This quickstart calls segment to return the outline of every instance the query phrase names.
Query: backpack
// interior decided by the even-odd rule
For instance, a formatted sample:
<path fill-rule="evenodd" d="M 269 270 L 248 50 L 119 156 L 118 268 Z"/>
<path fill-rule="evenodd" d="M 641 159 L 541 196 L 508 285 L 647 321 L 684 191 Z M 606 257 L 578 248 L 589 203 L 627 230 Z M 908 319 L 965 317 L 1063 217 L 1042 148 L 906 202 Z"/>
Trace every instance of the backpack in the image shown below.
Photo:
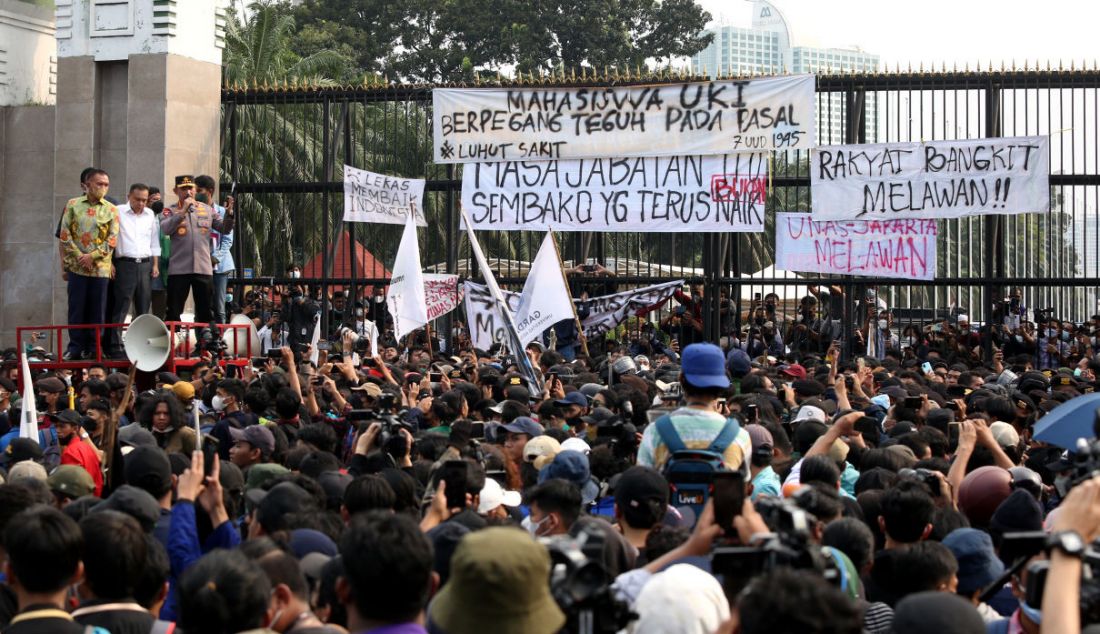
<path fill-rule="evenodd" d="M 723 428 L 706 449 L 688 449 L 668 415 L 664 415 L 655 422 L 658 435 L 669 451 L 669 456 L 661 473 L 670 484 L 670 504 L 694 524 L 710 497 L 713 487 L 713 475 L 718 472 L 729 471 L 729 467 L 725 464 L 724 452 L 736 438 L 740 430 L 739 424 L 734 419 L 727 419 Z"/>

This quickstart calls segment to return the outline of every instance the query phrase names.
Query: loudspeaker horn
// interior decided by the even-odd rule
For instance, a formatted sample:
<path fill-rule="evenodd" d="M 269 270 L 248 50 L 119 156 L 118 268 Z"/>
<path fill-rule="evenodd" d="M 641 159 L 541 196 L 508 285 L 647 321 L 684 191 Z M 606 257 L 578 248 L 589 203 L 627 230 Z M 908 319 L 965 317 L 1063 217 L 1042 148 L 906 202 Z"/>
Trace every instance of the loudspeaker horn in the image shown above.
<path fill-rule="evenodd" d="M 152 372 L 161 368 L 168 359 L 171 350 L 170 339 L 170 333 L 163 321 L 151 314 L 144 314 L 139 316 L 131 322 L 123 335 L 124 348 L 129 361 L 139 370 L 146 372 Z"/>
<path fill-rule="evenodd" d="M 240 357 L 250 352 L 253 357 L 261 356 L 261 343 L 253 321 L 247 316 L 239 313 L 232 316 L 229 325 L 247 325 L 249 329 L 233 328 L 227 329 L 223 335 L 227 353 L 231 354 L 235 357 Z"/>

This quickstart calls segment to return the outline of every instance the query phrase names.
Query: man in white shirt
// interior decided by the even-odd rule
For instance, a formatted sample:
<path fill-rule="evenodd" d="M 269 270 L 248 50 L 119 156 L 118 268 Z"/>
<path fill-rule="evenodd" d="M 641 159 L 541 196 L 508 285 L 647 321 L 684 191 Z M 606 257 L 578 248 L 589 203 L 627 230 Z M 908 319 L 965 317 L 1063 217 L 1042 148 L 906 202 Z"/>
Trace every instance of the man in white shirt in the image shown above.
<path fill-rule="evenodd" d="M 159 221 L 153 211 L 146 206 L 149 195 L 149 186 L 139 183 L 130 186 L 127 203 L 118 207 L 119 217 L 119 231 L 118 244 L 114 252 L 112 279 L 112 301 L 108 317 L 109 323 L 123 323 L 133 304 L 133 317 L 147 313 L 150 309 L 152 279 L 159 275 L 160 237 Z M 108 356 L 118 358 L 125 356 L 117 329 L 112 329 L 105 334 L 105 345 Z"/>

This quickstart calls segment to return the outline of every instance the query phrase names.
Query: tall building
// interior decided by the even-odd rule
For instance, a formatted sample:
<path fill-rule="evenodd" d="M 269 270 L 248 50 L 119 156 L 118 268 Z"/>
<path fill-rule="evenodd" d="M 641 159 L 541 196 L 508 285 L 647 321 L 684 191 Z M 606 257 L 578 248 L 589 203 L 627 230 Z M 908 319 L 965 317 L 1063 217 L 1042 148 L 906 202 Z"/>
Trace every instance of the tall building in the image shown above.
<path fill-rule="evenodd" d="M 692 71 L 700 75 L 704 70 L 712 77 L 734 75 L 835 72 L 846 71 L 877 71 L 880 57 L 857 49 L 821 48 L 792 45 L 791 33 L 786 20 L 778 8 L 766 0 L 752 0 L 753 15 L 751 27 L 720 26 L 707 30 L 715 35 L 710 45 L 691 58 Z M 828 103 L 821 103 L 818 122 L 818 144 L 837 144 L 845 142 L 843 125 L 845 114 L 842 94 L 836 93 L 828 96 Z M 877 97 L 869 93 L 865 111 L 868 143 L 877 140 Z"/>

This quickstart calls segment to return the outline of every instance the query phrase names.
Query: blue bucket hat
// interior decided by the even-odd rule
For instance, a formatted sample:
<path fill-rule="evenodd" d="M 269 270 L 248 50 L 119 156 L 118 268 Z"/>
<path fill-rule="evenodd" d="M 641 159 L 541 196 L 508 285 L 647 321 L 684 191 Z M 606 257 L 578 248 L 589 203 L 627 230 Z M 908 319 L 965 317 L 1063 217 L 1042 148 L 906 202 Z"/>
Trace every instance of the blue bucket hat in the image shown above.
<path fill-rule="evenodd" d="M 580 489 L 584 504 L 588 504 L 594 501 L 599 493 L 599 485 L 592 479 L 589 464 L 588 457 L 579 451 L 569 450 L 563 450 L 557 454 L 553 461 L 540 471 L 538 480 L 539 484 L 556 478 L 565 480 L 575 485 Z"/>
<path fill-rule="evenodd" d="M 960 594 L 970 595 L 996 580 L 1004 572 L 1004 565 L 995 552 L 990 535 L 983 531 L 971 528 L 960 528 L 953 531 L 944 538 L 942 543 L 954 554 L 958 564 L 958 590 Z"/>

